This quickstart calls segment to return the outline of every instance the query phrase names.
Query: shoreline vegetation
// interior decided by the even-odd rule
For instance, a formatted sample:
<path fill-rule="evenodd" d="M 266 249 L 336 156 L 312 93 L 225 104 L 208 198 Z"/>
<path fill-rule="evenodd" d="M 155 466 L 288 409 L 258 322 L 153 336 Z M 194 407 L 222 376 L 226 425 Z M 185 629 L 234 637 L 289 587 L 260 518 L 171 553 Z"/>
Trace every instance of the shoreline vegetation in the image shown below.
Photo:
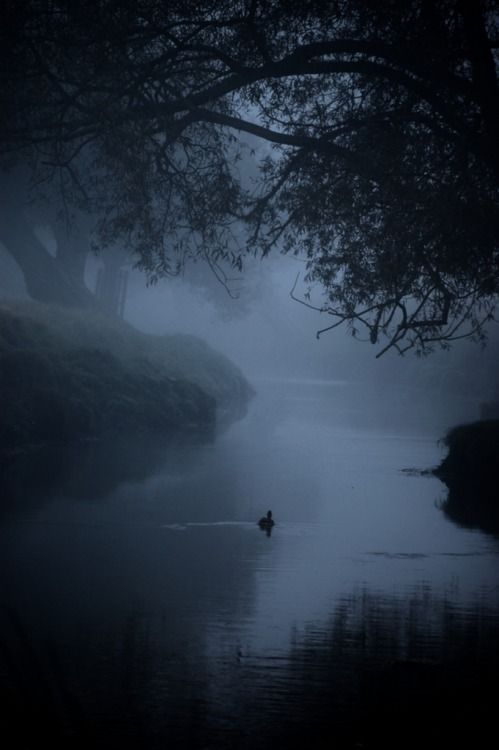
<path fill-rule="evenodd" d="M 128 434 L 136 437 L 169 436 L 174 434 L 213 435 L 216 429 L 244 416 L 249 401 L 254 392 L 240 371 L 228 358 L 212 349 L 202 340 L 190 335 L 154 335 L 142 333 L 123 321 L 91 312 L 50 306 L 32 302 L 4 302 L 0 303 L 0 388 L 2 396 L 2 413 L 0 423 L 0 456 L 2 461 L 48 445 L 75 444 Z"/>
<path fill-rule="evenodd" d="M 448 449 L 448 454 L 433 472 L 448 487 L 448 497 L 441 507 L 448 517 L 463 526 L 479 528 L 490 533 L 499 534 L 499 502 L 497 477 L 499 468 L 499 419 L 488 419 L 454 427 L 447 433 L 442 442 Z"/>

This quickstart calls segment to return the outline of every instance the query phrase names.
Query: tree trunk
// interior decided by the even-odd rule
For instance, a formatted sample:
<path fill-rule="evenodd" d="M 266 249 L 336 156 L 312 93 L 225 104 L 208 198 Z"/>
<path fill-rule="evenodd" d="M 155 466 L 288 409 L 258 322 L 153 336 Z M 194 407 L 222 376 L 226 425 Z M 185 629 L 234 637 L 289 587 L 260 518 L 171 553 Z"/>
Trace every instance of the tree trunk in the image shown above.
<path fill-rule="evenodd" d="M 91 308 L 97 305 L 93 294 L 84 286 L 83 281 L 79 281 L 66 271 L 62 263 L 58 262 L 47 250 L 34 233 L 32 225 L 28 222 L 21 209 L 13 209 L 10 205 L 8 212 L 2 212 L 0 223 L 0 240 L 18 264 L 23 274 L 28 293 L 35 300 L 46 303 L 74 307 Z"/>
<path fill-rule="evenodd" d="M 87 255 L 89 250 L 88 231 L 82 222 L 78 221 L 68 229 L 60 223 L 55 223 L 51 225 L 57 242 L 56 259 L 58 264 L 71 279 L 75 283 L 84 286 L 84 275 Z"/>
<path fill-rule="evenodd" d="M 75 252 L 73 263 L 69 262 L 71 236 L 63 249 L 62 245 L 59 256 L 55 259 L 34 233 L 35 222 L 31 216 L 29 177 L 25 170 L 18 169 L 11 172 L 0 172 L 0 240 L 17 263 L 23 275 L 28 293 L 34 300 L 50 304 L 86 308 L 96 307 L 95 297 L 84 284 L 83 275 L 85 253 Z M 44 221 L 54 224 L 51 208 L 49 204 L 42 214 Z M 81 233 L 75 228 L 75 236 L 87 236 L 85 232 Z M 64 253 L 67 257 L 62 261 Z"/>
<path fill-rule="evenodd" d="M 108 248 L 101 252 L 101 258 L 103 262 L 103 266 L 100 270 L 97 280 L 96 297 L 98 298 L 100 306 L 109 314 L 116 315 L 123 318 L 126 295 L 127 279 L 127 272 L 123 267 L 124 258 L 121 250 L 117 248 Z"/>

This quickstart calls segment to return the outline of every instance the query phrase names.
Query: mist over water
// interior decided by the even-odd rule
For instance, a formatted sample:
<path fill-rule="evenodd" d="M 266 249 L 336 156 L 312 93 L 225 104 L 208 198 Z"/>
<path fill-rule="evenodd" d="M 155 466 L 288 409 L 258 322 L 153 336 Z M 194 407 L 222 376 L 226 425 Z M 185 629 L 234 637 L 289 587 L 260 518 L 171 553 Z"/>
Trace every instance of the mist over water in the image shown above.
<path fill-rule="evenodd" d="M 487 748 L 497 734 L 499 650 L 499 513 L 495 496 L 499 427 L 499 329 L 494 317 L 499 289 L 497 239 L 499 170 L 497 84 L 497 2 L 307 3 L 47 3 L 6 1 L 1 8 L 0 198 L 0 740 L 6 748 L 65 750 L 433 750 Z"/>
<path fill-rule="evenodd" d="M 317 743 L 319 736 L 345 747 L 375 746 L 382 736 L 387 747 L 400 739 L 390 704 L 405 719 L 408 744 L 423 731 L 441 731 L 452 711 L 472 706 L 489 694 L 491 671 L 499 662 L 495 637 L 499 613 L 498 540 L 449 522 L 439 507 L 446 494 L 438 480 L 402 469 L 424 469 L 438 463 L 442 453 L 433 435 L 373 426 L 370 416 L 353 415 L 347 383 L 297 379 L 286 382 L 277 378 L 260 381 L 248 416 L 207 444 L 165 444 L 163 454 L 151 465 L 147 445 L 135 444 L 137 470 L 121 482 L 119 453 L 107 466 L 114 483 L 103 489 L 97 475 L 77 497 L 67 494 L 72 482 L 49 488 L 39 503 L 18 503 L 0 527 L 0 565 L 3 575 L 2 632 L 13 666 L 1 679 L 15 685 L 9 713 L 15 722 L 29 708 L 39 713 L 41 735 L 51 733 L 56 743 L 78 738 L 100 748 L 119 741 L 124 747 L 243 747 L 284 747 L 294 737 Z M 269 535 L 255 521 L 271 507 L 277 523 Z M 76 476 L 83 468 L 74 454 L 69 472 Z M 24 486 L 26 494 L 36 494 L 36 487 Z M 451 737 L 457 726 L 445 729 Z"/>
<path fill-rule="evenodd" d="M 221 284 L 211 282 L 206 286 L 192 281 L 188 267 L 184 278 L 167 280 L 149 288 L 139 274 L 131 277 L 125 315 L 139 329 L 153 333 L 182 332 L 199 335 L 238 364 L 258 390 L 259 381 L 320 381 L 327 388 L 340 382 L 348 386 L 334 403 L 335 412 L 350 410 L 351 423 L 387 427 L 391 425 L 407 431 L 430 433 L 442 437 L 450 426 L 479 418 L 481 402 L 495 400 L 497 392 L 496 375 L 499 365 L 499 346 L 495 324 L 490 324 L 488 345 L 485 349 L 473 342 L 457 342 L 450 351 L 436 351 L 429 357 L 419 358 L 410 353 L 402 357 L 392 350 L 376 360 L 378 349 L 370 344 L 360 329 L 356 340 L 346 327 L 324 333 L 318 341 L 315 334 L 335 320 L 291 299 L 290 294 L 299 275 L 294 295 L 306 303 L 305 263 L 298 259 L 282 256 L 249 262 L 244 275 L 238 275 L 228 288 L 235 294 L 233 299 Z M 314 289 L 311 302 L 319 307 L 325 303 L 319 289 Z M 203 280 L 209 270 L 198 272 Z"/>
<path fill-rule="evenodd" d="M 292 260 L 279 266 L 261 264 L 251 271 L 247 282 L 259 295 L 232 300 L 223 289 L 172 280 L 147 289 L 141 276 L 131 274 L 125 317 L 144 332 L 198 334 L 240 366 L 256 392 L 246 416 L 212 437 L 152 439 L 122 436 L 110 442 L 44 448 L 5 472 L 0 523 L 1 632 L 4 655 L 0 684 L 9 727 L 27 747 L 34 737 L 50 740 L 52 746 L 179 748 L 280 748 L 294 741 L 315 747 L 422 747 L 431 731 L 443 748 L 465 737 L 472 745 L 488 734 L 498 665 L 499 572 L 497 538 L 452 523 L 443 512 L 447 490 L 436 478 L 420 473 L 437 465 L 445 452 L 438 441 L 453 424 L 478 418 L 480 402 L 494 396 L 495 343 L 485 352 L 469 345 L 425 360 L 388 355 L 376 361 L 374 349 L 339 330 L 314 338 L 325 318 L 288 298 L 298 267 Z M 271 508 L 277 525 L 262 531 L 255 522 Z"/>

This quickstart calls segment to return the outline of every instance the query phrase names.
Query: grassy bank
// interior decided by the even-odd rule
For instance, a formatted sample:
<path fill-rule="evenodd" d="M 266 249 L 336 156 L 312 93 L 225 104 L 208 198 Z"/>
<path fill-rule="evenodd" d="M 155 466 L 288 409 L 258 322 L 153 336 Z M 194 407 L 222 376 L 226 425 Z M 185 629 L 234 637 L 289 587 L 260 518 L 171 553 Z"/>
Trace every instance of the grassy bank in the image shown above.
<path fill-rule="evenodd" d="M 35 445 L 95 438 L 108 434 L 165 434 L 180 431 L 214 430 L 218 414 L 226 419 L 239 416 L 251 395 L 251 389 L 238 369 L 227 358 L 211 349 L 202 341 L 190 336 L 153 336 L 141 333 L 123 322 L 88 313 L 31 303 L 0 304 L 0 385 L 1 399 L 0 448 L 4 455 Z"/>
<path fill-rule="evenodd" d="M 488 531 L 499 532 L 499 494 L 497 489 L 499 466 L 499 420 L 494 419 L 457 426 L 449 431 L 443 441 L 448 449 L 448 454 L 434 473 L 450 488 L 448 497 L 443 509 L 449 516 L 463 525 L 482 528 Z"/>

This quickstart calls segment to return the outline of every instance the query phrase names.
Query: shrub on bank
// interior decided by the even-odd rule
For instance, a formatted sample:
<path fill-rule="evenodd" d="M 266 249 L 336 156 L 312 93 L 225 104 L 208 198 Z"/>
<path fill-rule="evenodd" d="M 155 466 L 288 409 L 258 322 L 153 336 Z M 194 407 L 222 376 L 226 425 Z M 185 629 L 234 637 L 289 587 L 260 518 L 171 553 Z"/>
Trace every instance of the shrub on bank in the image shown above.
<path fill-rule="evenodd" d="M 250 388 L 237 368 L 227 359 L 193 337 L 159 337 L 140 333 L 122 321 L 108 319 L 98 314 L 29 303 L 0 304 L 0 387 L 1 397 L 0 446 L 3 453 L 53 441 L 69 441 L 100 437 L 105 434 L 128 432 L 134 434 L 214 429 L 217 405 L 227 409 L 232 395 L 248 401 Z"/>
<path fill-rule="evenodd" d="M 499 420 L 494 419 L 476 422 L 455 427 L 448 432 L 443 441 L 448 449 L 448 454 L 434 472 L 449 488 L 448 498 L 443 506 L 444 511 L 454 520 L 466 526 L 478 527 L 495 533 L 499 532 L 499 495 L 498 491 L 499 453 Z"/>
<path fill-rule="evenodd" d="M 476 483 L 486 483 L 493 478 L 496 479 L 499 468 L 499 420 L 486 420 L 458 426 L 453 428 L 448 432 L 443 441 L 448 450 L 448 454 L 437 469 L 437 473 L 442 479 L 451 481 L 455 478 L 459 480 L 468 479 Z"/>

